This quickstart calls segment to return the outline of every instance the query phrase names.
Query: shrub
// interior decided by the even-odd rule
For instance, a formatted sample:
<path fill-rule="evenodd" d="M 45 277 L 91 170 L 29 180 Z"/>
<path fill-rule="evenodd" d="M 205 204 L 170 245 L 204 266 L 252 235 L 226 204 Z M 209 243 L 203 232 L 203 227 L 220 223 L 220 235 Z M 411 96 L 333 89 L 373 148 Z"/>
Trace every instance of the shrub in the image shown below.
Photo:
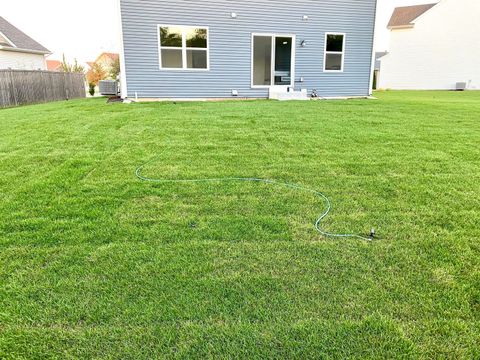
<path fill-rule="evenodd" d="M 92 97 L 93 95 L 94 97 L 95 91 L 96 84 L 94 83 L 89 83 L 89 93 Z"/>

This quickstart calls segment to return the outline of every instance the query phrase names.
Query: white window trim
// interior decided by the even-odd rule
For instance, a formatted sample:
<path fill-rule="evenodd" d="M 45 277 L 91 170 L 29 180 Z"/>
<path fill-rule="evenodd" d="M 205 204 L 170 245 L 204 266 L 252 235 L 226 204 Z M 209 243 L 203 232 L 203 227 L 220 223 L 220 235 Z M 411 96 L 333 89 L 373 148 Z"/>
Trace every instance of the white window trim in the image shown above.
<path fill-rule="evenodd" d="M 0 36 L 2 36 L 12 47 L 17 48 L 17 47 L 4 33 L 0 31 Z"/>
<path fill-rule="evenodd" d="M 327 32 L 326 34 L 325 32 L 324 54 L 323 68 L 323 72 L 328 73 L 343 73 L 344 71 L 345 56 L 346 50 L 346 33 L 331 32 Z M 329 35 L 342 35 L 343 37 L 342 52 L 339 52 L 327 51 L 327 40 Z M 327 70 L 326 67 L 326 62 L 327 54 L 335 54 L 342 55 L 342 59 L 341 70 Z"/>
<path fill-rule="evenodd" d="M 295 83 L 295 72 L 296 64 L 295 66 L 296 54 L 296 34 L 287 34 L 265 33 L 252 33 L 251 36 L 251 89 L 268 89 L 276 87 L 294 87 Z M 292 38 L 292 43 L 291 66 L 291 81 L 290 85 L 275 85 L 274 80 L 275 64 L 272 64 L 271 75 L 271 85 L 254 85 L 254 37 L 257 36 L 271 37 L 272 41 L 272 57 L 271 55 L 272 63 L 275 56 L 275 50 L 274 41 L 276 37 L 287 37 Z"/>
<path fill-rule="evenodd" d="M 157 27 L 158 47 L 159 61 L 159 69 L 163 71 L 186 71 L 201 72 L 210 71 L 210 31 L 208 26 L 177 25 L 167 24 L 158 24 Z M 207 30 L 207 48 L 190 48 L 186 46 L 186 35 L 184 31 L 182 33 L 182 48 L 178 47 L 162 46 L 161 44 L 160 27 L 179 27 L 191 29 L 202 29 Z M 168 68 L 162 67 L 162 49 L 182 50 L 182 68 Z M 207 69 L 187 68 L 187 50 L 192 50 L 205 51 L 207 56 Z"/>

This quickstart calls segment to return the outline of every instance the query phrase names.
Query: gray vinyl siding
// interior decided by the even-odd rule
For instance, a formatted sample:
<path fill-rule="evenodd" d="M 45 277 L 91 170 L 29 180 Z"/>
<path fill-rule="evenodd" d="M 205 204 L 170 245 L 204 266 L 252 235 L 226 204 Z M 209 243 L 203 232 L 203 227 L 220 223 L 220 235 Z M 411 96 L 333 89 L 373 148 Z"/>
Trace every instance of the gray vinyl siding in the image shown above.
<path fill-rule="evenodd" d="M 233 89 L 238 91 L 240 97 L 263 98 L 268 96 L 268 89 L 251 89 L 251 33 L 296 34 L 295 89 L 316 89 L 320 96 L 360 96 L 369 95 L 376 0 L 166 0 L 120 0 L 121 6 L 125 62 L 128 97 L 153 98 L 230 98 Z M 159 66 L 158 35 L 158 24 L 198 26 L 209 26 L 210 71 L 161 70 Z M 344 73 L 323 73 L 325 32 L 346 33 Z M 231 19 L 231 12 L 237 13 L 238 19 Z M 299 46 L 304 39 L 307 43 L 306 47 Z M 303 20 L 304 15 L 310 16 L 308 21 Z M 298 83 L 302 76 L 305 82 Z"/>

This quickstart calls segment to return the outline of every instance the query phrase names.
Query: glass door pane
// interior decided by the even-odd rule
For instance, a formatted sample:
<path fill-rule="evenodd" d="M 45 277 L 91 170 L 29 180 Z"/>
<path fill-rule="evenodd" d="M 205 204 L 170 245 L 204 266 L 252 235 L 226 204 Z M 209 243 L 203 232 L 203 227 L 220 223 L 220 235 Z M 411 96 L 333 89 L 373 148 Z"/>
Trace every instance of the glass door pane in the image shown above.
<path fill-rule="evenodd" d="M 292 37 L 275 37 L 275 68 L 274 85 L 291 86 L 292 64 Z"/>
<path fill-rule="evenodd" d="M 253 85 L 260 86 L 268 86 L 272 85 L 272 36 L 254 36 L 253 41 Z"/>

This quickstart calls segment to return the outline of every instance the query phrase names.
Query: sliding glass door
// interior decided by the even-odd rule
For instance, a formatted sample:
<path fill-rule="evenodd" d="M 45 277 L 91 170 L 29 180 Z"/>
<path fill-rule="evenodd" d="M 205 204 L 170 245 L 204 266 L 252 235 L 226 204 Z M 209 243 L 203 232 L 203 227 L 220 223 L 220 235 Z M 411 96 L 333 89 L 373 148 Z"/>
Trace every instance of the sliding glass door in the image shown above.
<path fill-rule="evenodd" d="M 253 86 L 268 86 L 272 85 L 272 37 L 266 36 L 253 36 Z"/>
<path fill-rule="evenodd" d="M 274 85 L 279 86 L 292 86 L 292 37 L 275 37 L 275 57 L 274 80 Z"/>
<path fill-rule="evenodd" d="M 294 60 L 294 36 L 260 35 L 252 35 L 252 87 L 271 87 L 275 86 L 282 87 L 287 87 L 294 86 L 293 78 Z"/>

